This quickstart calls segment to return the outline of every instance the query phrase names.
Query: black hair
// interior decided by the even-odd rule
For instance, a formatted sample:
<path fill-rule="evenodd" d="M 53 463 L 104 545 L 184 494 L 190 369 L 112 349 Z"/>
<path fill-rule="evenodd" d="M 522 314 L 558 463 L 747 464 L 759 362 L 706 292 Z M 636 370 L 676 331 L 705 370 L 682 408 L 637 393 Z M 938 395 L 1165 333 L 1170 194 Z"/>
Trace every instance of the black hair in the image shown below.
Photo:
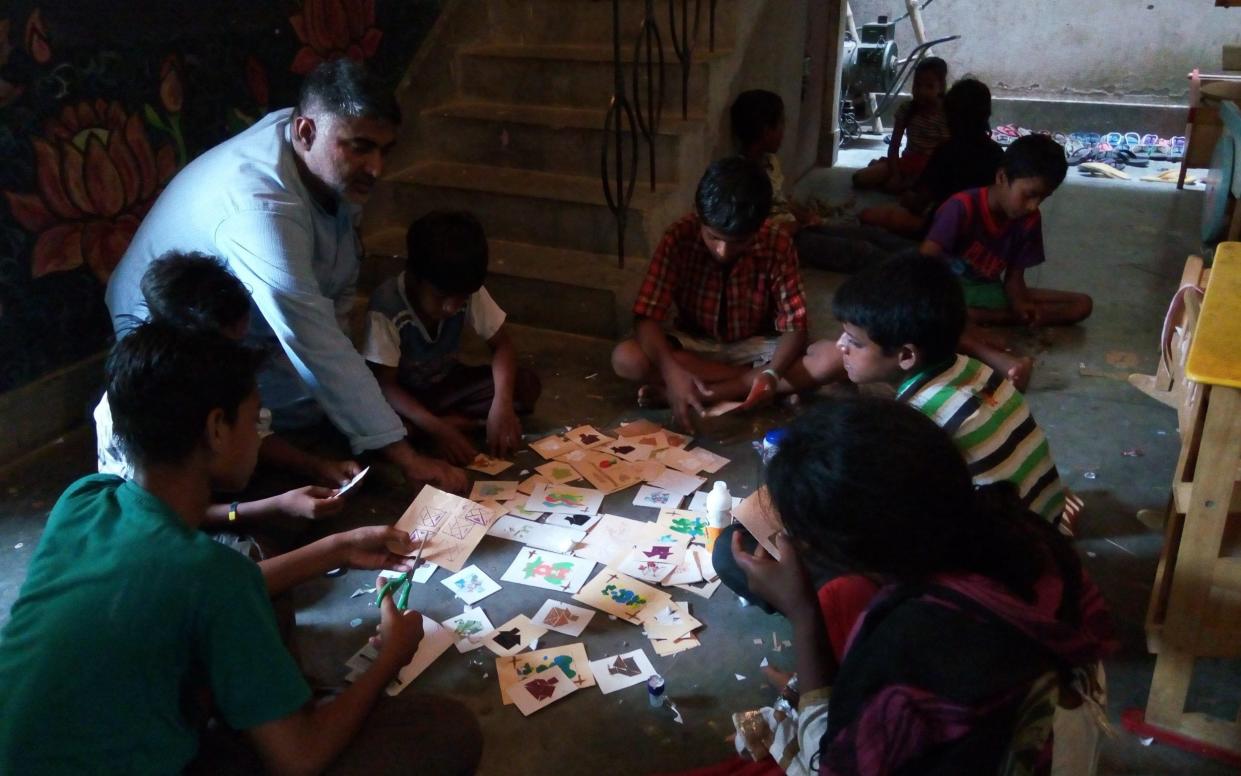
<path fill-rule="evenodd" d="M 766 469 L 766 480 L 773 504 L 790 536 L 814 553 L 860 573 L 876 574 L 901 582 L 918 584 L 941 572 L 972 572 L 991 578 L 1028 603 L 1035 599 L 1034 585 L 1046 568 L 1048 554 L 1062 573 L 1067 588 L 1060 614 L 1071 620 L 1079 613 L 1082 568 L 1072 547 L 1054 527 L 1023 507 L 1011 482 L 974 488 L 965 460 L 947 433 L 915 408 L 889 399 L 873 397 L 831 400 L 802 415 L 789 431 Z"/>
<path fill-rule="evenodd" d="M 931 74 L 936 76 L 940 81 L 947 82 L 948 66 L 945 60 L 939 57 L 932 56 L 928 56 L 919 61 L 915 67 L 913 77 L 916 79 L 919 75 L 926 74 Z"/>
<path fill-rule="evenodd" d="M 410 225 L 406 236 L 407 252 L 406 269 L 408 273 L 427 281 L 438 290 L 451 294 L 471 294 L 481 289 L 487 272 L 488 260 L 488 242 L 482 226 L 473 214 L 461 211 L 433 211 L 419 218 Z"/>
<path fill-rule="evenodd" d="M 297 115 L 306 115 L 316 110 L 322 110 L 334 116 L 345 118 L 372 118 L 385 120 L 395 125 L 401 123 L 401 112 L 392 90 L 363 65 L 346 57 L 323 61 L 308 74 L 302 84 L 297 109 Z"/>
<path fill-rule="evenodd" d="M 832 303 L 833 314 L 840 321 L 864 329 L 868 337 L 890 356 L 902 345 L 912 344 L 918 347 L 926 363 L 931 365 L 951 358 L 955 353 L 967 319 L 966 305 L 960 284 L 944 261 L 920 255 L 915 249 L 867 267 L 846 280 L 835 294 Z"/>
<path fill-rule="evenodd" d="M 945 95 L 944 106 L 947 122 L 951 136 L 957 138 L 989 136 L 990 130 L 989 120 L 991 115 L 991 93 L 988 87 L 978 79 L 966 78 L 955 82 Z"/>
<path fill-rule="evenodd" d="M 219 331 L 240 321 L 251 310 L 251 298 L 246 288 L 219 258 L 200 253 L 168 252 L 152 263 L 142 277 L 140 287 L 151 318 L 164 320 L 180 326 Z"/>
<path fill-rule="evenodd" d="M 754 234 L 761 228 L 770 211 L 773 193 L 771 183 L 765 170 L 755 162 L 744 157 L 734 156 L 715 161 L 707 169 L 700 180 L 695 195 L 696 211 L 703 222 L 712 229 L 728 237 L 739 237 Z"/>
<path fill-rule="evenodd" d="M 1005 151 L 1000 166 L 1010 183 L 1022 178 L 1041 178 L 1053 192 L 1064 180 L 1068 167 L 1063 147 L 1049 136 L 1041 134 L 1033 134 L 1017 138 Z"/>
<path fill-rule="evenodd" d="M 731 128 L 743 150 L 760 140 L 764 131 L 776 127 L 784 116 L 784 104 L 782 98 L 776 93 L 766 90 L 747 90 L 738 95 L 730 109 Z"/>
<path fill-rule="evenodd" d="M 217 331 L 188 328 L 161 319 L 139 324 L 115 344 L 106 362 L 106 388 L 115 434 L 126 457 L 137 465 L 174 464 L 184 461 L 201 441 L 208 415 L 213 409 L 222 409 L 229 422 L 236 422 L 239 405 L 255 390 L 255 375 L 262 358 L 259 351 L 230 339 Z"/>

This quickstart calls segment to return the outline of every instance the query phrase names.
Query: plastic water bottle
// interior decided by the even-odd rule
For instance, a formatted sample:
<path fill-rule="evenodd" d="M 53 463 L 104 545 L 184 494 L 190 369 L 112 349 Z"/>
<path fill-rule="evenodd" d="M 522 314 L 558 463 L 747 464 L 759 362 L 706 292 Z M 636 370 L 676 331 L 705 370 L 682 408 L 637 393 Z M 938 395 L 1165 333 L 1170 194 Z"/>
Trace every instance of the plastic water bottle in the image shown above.
<path fill-rule="evenodd" d="M 665 681 L 659 674 L 654 674 L 647 680 L 648 700 L 651 707 L 658 707 L 663 705 L 666 699 L 665 693 L 666 689 Z"/>
<path fill-rule="evenodd" d="M 715 481 L 708 495 L 707 500 L 708 523 L 707 530 L 707 550 L 711 551 L 716 540 L 731 521 L 732 498 L 727 485 L 724 481 Z"/>
<path fill-rule="evenodd" d="M 764 465 L 767 465 L 776 453 L 787 434 L 787 430 L 782 428 L 776 428 L 767 432 L 764 436 L 761 444 L 760 457 Z"/>

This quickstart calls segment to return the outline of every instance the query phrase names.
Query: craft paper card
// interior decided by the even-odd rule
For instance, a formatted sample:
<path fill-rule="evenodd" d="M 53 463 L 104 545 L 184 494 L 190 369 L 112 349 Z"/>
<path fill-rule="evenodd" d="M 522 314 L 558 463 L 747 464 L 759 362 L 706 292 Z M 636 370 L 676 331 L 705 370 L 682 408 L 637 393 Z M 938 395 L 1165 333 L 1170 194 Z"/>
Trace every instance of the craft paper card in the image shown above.
<path fill-rule="evenodd" d="M 623 438 L 628 438 L 645 435 L 651 435 L 662 431 L 663 427 L 656 423 L 648 419 L 641 419 L 622 424 L 617 431 L 619 436 Z"/>
<path fill-rule="evenodd" d="M 642 485 L 638 491 L 632 503 L 637 506 L 647 507 L 659 509 L 674 508 L 678 506 L 683 497 L 666 490 L 648 485 Z"/>
<path fill-rule="evenodd" d="M 539 485 L 527 500 L 526 510 L 577 514 L 597 514 L 605 495 L 601 491 L 564 485 Z"/>
<path fill-rule="evenodd" d="M 400 670 L 397 676 L 386 688 L 387 695 L 395 696 L 411 683 L 455 642 L 454 631 L 423 615 L 424 636 L 410 662 Z"/>
<path fill-rule="evenodd" d="M 699 488 L 706 482 L 705 478 L 695 476 L 672 470 L 667 470 L 659 477 L 651 481 L 650 485 L 684 496 L 691 494 Z"/>
<path fill-rule="evenodd" d="M 490 500 L 497 501 L 504 501 L 512 499 L 517 496 L 518 481 L 507 481 L 494 480 L 490 481 L 476 481 L 469 496 L 469 500 L 478 501 Z"/>
<path fill-rule="evenodd" d="M 600 432 L 592 426 L 588 425 L 584 425 L 569 431 L 565 435 L 566 438 L 585 448 L 593 448 L 614 441 L 612 438 Z"/>
<path fill-rule="evenodd" d="M 685 556 L 688 539 L 682 536 L 662 536 L 656 541 L 636 544 L 618 556 L 613 565 L 617 570 L 652 584 L 662 582 L 681 562 Z"/>
<path fill-rule="evenodd" d="M 436 563 L 454 572 L 461 570 L 469 556 L 495 518 L 496 514 L 473 502 L 442 491 L 428 485 L 424 487 L 394 527 L 410 534 L 416 540 L 423 541 L 422 557 L 424 561 Z M 402 553 L 403 547 L 388 545 L 391 551 L 412 556 L 418 552 Z"/>
<path fill-rule="evenodd" d="M 518 497 L 503 504 L 501 513 L 511 515 L 528 520 L 537 520 L 542 517 L 545 513 L 537 510 L 532 511 L 526 509 L 528 499 L 528 495 L 525 497 Z"/>
<path fill-rule="evenodd" d="M 631 440 L 620 440 L 601 446 L 599 450 L 631 462 L 641 462 L 649 459 L 654 451 L 654 447 L 650 445 L 639 444 Z"/>
<path fill-rule="evenodd" d="M 643 612 L 642 621 L 645 635 L 651 639 L 664 639 L 675 640 L 691 633 L 703 624 L 690 614 L 689 605 L 685 602 L 672 602 L 664 607 L 649 607 Z"/>
<path fill-rule="evenodd" d="M 605 694 L 646 682 L 656 671 L 642 649 L 630 652 L 589 662 L 590 668 L 600 690 Z"/>
<path fill-rule="evenodd" d="M 421 584 L 427 583 L 439 566 L 433 563 L 428 563 L 423 560 L 410 576 L 411 581 Z M 385 569 L 380 571 L 379 575 L 385 578 L 394 578 L 400 576 L 403 572 L 394 571 Z"/>
<path fill-rule="evenodd" d="M 493 458 L 481 453 L 465 468 L 485 473 L 489 475 L 494 476 L 510 468 L 514 463 Z"/>
<path fill-rule="evenodd" d="M 550 460 L 558 457 L 573 450 L 580 449 L 578 444 L 559 435 L 553 434 L 530 443 L 530 447 L 543 458 Z"/>
<path fill-rule="evenodd" d="M 652 584 L 657 584 L 661 582 L 675 569 L 677 564 L 647 557 L 639 550 L 635 549 L 614 564 L 617 570 L 634 578 Z"/>
<path fill-rule="evenodd" d="M 708 600 L 723 582 L 718 577 L 710 581 L 700 583 L 684 584 L 676 584 L 675 587 L 696 594 Z"/>
<path fill-rule="evenodd" d="M 698 583 L 715 579 L 716 575 L 711 559 L 711 553 L 706 550 L 704 546 L 695 544 L 689 547 L 685 555 L 672 572 L 661 581 L 663 585 L 684 585 Z"/>
<path fill-rule="evenodd" d="M 491 636 L 494 632 L 494 627 L 481 608 L 468 608 L 461 614 L 445 620 L 442 624 L 453 632 L 455 646 L 460 653 L 465 653 L 481 647 Z"/>
<path fill-rule="evenodd" d="M 669 595 L 646 584 L 620 573 L 609 567 L 600 572 L 595 578 L 586 583 L 573 599 L 635 623 L 639 622 L 639 615 L 646 607 L 666 605 L 671 599 Z"/>
<path fill-rule="evenodd" d="M 623 557 L 635 546 L 646 543 L 653 544 L 667 537 L 670 541 L 672 536 L 657 524 L 634 520 L 605 513 L 599 521 L 575 547 L 573 554 L 607 565 L 619 556 Z"/>
<path fill-rule="evenodd" d="M 651 639 L 651 645 L 654 652 L 658 655 L 664 657 L 668 657 L 683 651 L 701 646 L 701 642 L 694 635 L 688 635 L 674 640 L 656 639 Z"/>
<path fill-rule="evenodd" d="M 690 437 L 666 430 L 664 432 L 667 444 L 671 447 L 686 447 L 693 439 Z"/>
<path fill-rule="evenodd" d="M 365 478 L 371 468 L 368 466 L 363 469 L 340 488 L 334 496 L 335 497 L 343 496 L 357 486 Z"/>
<path fill-rule="evenodd" d="M 702 470 L 711 473 L 715 473 L 731 462 L 731 460 L 704 448 L 697 448 L 691 453 L 702 462 Z"/>
<path fill-rule="evenodd" d="M 579 688 L 565 674 L 560 668 L 556 667 L 539 674 L 528 677 L 513 687 L 510 693 L 514 703 L 524 716 L 528 716 L 575 691 Z"/>
<path fill-rule="evenodd" d="M 543 522 L 548 525 L 561 526 L 585 531 L 588 530 L 600 520 L 601 515 L 597 514 L 593 515 L 581 514 L 550 513 Z"/>
<path fill-rule="evenodd" d="M 585 530 L 556 525 L 549 525 L 519 518 L 509 515 L 500 517 L 488 530 L 489 535 L 557 553 L 566 553 L 576 548 L 577 544 L 586 537 Z"/>
<path fill-rule="evenodd" d="M 596 613 L 595 610 L 580 607 L 553 599 L 548 599 L 534 616 L 532 621 L 553 631 L 574 637 L 579 636 Z"/>
<path fill-rule="evenodd" d="M 527 546 L 518 554 L 502 577 L 502 580 L 561 592 L 576 593 L 586 581 L 595 565 L 592 561 L 568 555 L 563 555 Z"/>
<path fill-rule="evenodd" d="M 496 654 L 503 656 L 513 655 L 525 648 L 529 643 L 546 633 L 546 628 L 536 625 L 526 615 L 518 615 L 496 629 L 489 640 L 485 641 L 485 646 Z"/>
<path fill-rule="evenodd" d="M 658 478 L 663 475 L 667 468 L 663 463 L 654 459 L 638 463 L 632 463 L 630 466 L 631 471 L 639 480 L 647 482 Z"/>
<path fill-rule="evenodd" d="M 618 457 L 595 451 L 583 451 L 583 455 L 571 462 L 584 478 L 604 494 L 612 493 L 638 483 L 639 478 L 634 470 L 639 465 L 624 461 Z"/>
<path fill-rule="evenodd" d="M 498 591 L 502 588 L 475 565 L 471 565 L 443 579 L 441 583 L 467 604 L 470 605 Z"/>
<path fill-rule="evenodd" d="M 746 498 L 732 510 L 733 517 L 746 528 L 773 558 L 780 560 L 780 554 L 775 542 L 775 537 L 784 530 L 774 507 L 771 503 L 767 488 L 764 486 Z"/>
<path fill-rule="evenodd" d="M 685 536 L 692 541 L 704 541 L 708 522 L 704 513 L 691 510 L 673 509 L 662 509 L 656 522 L 670 532 L 676 534 Z"/>
<path fill-rule="evenodd" d="M 703 515 L 707 513 L 707 503 L 708 491 L 699 491 L 694 494 L 687 509 L 690 511 L 697 512 Z M 732 497 L 732 509 L 735 510 L 741 503 L 743 499 L 740 497 Z"/>
<path fill-rule="evenodd" d="M 581 479 L 581 475 L 569 462 L 551 461 L 540 466 L 535 469 L 547 483 L 557 485 Z"/>
<path fill-rule="evenodd" d="M 495 664 L 503 703 L 507 705 L 514 703 L 508 691 L 511 687 L 528 678 L 558 668 L 562 671 L 569 680 L 579 688 L 595 686 L 595 681 L 589 667 L 589 660 L 583 644 L 577 643 L 550 649 L 543 649 L 506 657 L 496 657 Z"/>
<path fill-rule="evenodd" d="M 703 462 L 701 458 L 681 448 L 669 447 L 658 453 L 657 457 L 659 461 L 667 466 L 689 475 L 697 475 L 703 468 Z"/>
<path fill-rule="evenodd" d="M 516 489 L 518 494 L 529 496 L 537 485 L 549 482 L 546 478 L 541 475 L 536 473 L 528 477 L 519 484 Z"/>

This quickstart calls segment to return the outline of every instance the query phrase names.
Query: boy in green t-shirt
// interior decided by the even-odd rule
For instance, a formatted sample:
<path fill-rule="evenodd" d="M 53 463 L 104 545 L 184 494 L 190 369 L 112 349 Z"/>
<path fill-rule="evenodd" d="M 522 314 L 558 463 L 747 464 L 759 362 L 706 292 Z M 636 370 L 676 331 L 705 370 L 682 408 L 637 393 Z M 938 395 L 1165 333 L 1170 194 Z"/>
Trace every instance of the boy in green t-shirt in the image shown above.
<path fill-rule="evenodd" d="M 163 322 L 144 323 L 116 345 L 108 361 L 108 393 L 117 437 L 136 470 L 132 482 L 112 475 L 92 475 L 70 485 L 53 509 L 0 642 L 0 773 L 166 773 L 183 771 L 195 757 L 220 760 L 200 745 L 199 735 L 209 717 L 246 734 L 255 752 L 243 746 L 250 768 L 259 760 L 272 772 L 319 772 L 343 754 L 356 761 L 351 748 L 384 687 L 410 658 L 422 637 L 422 617 L 416 612 L 399 612 L 388 597 L 382 605 L 377 661 L 354 684 L 329 702 L 312 705 L 310 689 L 281 641 L 268 598 L 334 567 L 408 568 L 408 559 L 388 553 L 387 543 L 411 544 L 406 536 L 392 527 L 366 527 L 332 536 L 257 565 L 199 532 L 213 489 L 239 489 L 251 475 L 259 447 L 255 352 L 217 333 L 186 331 Z M 403 762 L 423 772 L 464 772 L 476 764 L 481 744 L 473 716 L 450 702 L 432 700 L 417 707 L 385 737 L 404 742 Z M 445 739 L 461 748 L 456 763 L 435 762 L 424 771 L 421 758 L 437 758 Z"/>

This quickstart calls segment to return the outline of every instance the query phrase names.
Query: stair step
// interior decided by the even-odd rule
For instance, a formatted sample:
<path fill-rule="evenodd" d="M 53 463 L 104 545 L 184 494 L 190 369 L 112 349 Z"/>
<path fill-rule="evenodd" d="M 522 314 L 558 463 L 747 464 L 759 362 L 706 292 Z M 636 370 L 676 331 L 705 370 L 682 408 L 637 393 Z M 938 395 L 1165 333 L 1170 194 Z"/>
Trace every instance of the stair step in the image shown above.
<path fill-rule="evenodd" d="M 600 109 L 606 108 L 614 88 L 614 67 L 611 46 L 571 45 L 527 45 L 508 43 L 483 43 L 462 48 L 459 53 L 458 88 L 464 99 L 472 101 L 502 102 L 516 104 L 556 105 Z M 688 91 L 690 112 L 702 115 L 707 107 L 710 69 L 731 54 L 730 50 L 718 49 L 713 53 L 703 52 L 695 55 L 690 72 Z M 664 115 L 680 114 L 682 87 L 679 61 L 668 59 L 664 73 Z M 632 95 L 632 51 L 627 47 L 621 51 L 627 94 Z"/>
<path fill-rule="evenodd" d="M 488 242 L 490 256 L 487 289 L 515 323 L 604 338 L 616 338 L 629 329 L 629 310 L 646 271 L 648 258 L 640 256 L 627 256 L 624 268 L 618 268 L 615 256 L 493 239 Z M 400 271 L 403 263 L 405 229 L 401 227 L 382 227 L 367 233 L 365 239 L 367 255 L 358 289 L 367 293 L 384 278 Z"/>
<path fill-rule="evenodd" d="M 388 177 L 391 182 L 421 186 L 456 189 L 606 207 L 606 203 L 600 178 L 456 162 L 424 161 L 415 164 Z M 649 187 L 636 186 L 630 205 L 631 210 L 643 210 L 657 205 L 659 196 L 675 193 L 678 187 L 668 184 L 659 184 L 654 194 L 649 193 Z"/>
<path fill-rule="evenodd" d="M 598 179 L 604 141 L 611 138 L 603 130 L 604 111 L 592 109 L 459 101 L 423 110 L 422 115 L 425 157 L 489 166 L 537 171 Z M 664 109 L 654 138 L 656 178 L 658 182 L 674 182 L 683 177 L 692 177 L 690 157 L 698 145 L 684 140 L 700 138 L 704 123 L 699 116 L 686 121 Z M 640 181 L 649 188 L 649 147 L 644 137 L 637 136 Z M 626 154 L 634 152 L 633 137 L 625 132 Z"/>
<path fill-rule="evenodd" d="M 612 44 L 537 44 L 485 42 L 462 47 L 460 53 L 468 57 L 497 58 L 515 60 L 541 60 L 612 63 L 614 54 Z M 708 51 L 705 45 L 694 49 L 693 58 L 694 63 L 707 63 L 729 57 L 733 51 L 718 46 L 714 52 Z M 622 62 L 632 64 L 635 52 L 632 45 L 625 45 L 622 40 L 621 53 Z M 679 68 L 679 62 L 674 58 L 665 62 L 669 65 L 676 64 Z"/>
<path fill-rule="evenodd" d="M 613 20 L 611 3 L 582 0 L 490 0 L 489 14 L 493 33 L 507 40 L 533 43 L 563 41 L 611 43 Z M 620 0 L 620 27 L 623 45 L 632 47 L 645 16 L 645 0 Z M 738 4 L 748 0 L 716 0 L 716 46 L 731 45 L 735 37 Z M 657 27 L 665 46 L 669 46 L 671 35 L 668 4 L 659 0 L 653 8 Z M 709 12 L 707 3 L 701 3 L 699 45 L 706 49 L 709 39 Z M 676 17 L 678 30 L 682 25 L 679 11 Z M 688 27 L 692 33 L 694 23 L 691 17 Z"/>
<path fill-rule="evenodd" d="M 460 100 L 425 109 L 423 116 L 457 118 L 536 125 L 544 127 L 601 130 L 607 110 L 596 108 L 578 108 L 543 105 L 527 105 L 493 102 Z M 660 123 L 656 129 L 657 133 L 677 136 L 701 132 L 705 118 L 701 113 L 691 113 L 688 119 L 682 119 L 679 113 L 664 109 Z"/>

